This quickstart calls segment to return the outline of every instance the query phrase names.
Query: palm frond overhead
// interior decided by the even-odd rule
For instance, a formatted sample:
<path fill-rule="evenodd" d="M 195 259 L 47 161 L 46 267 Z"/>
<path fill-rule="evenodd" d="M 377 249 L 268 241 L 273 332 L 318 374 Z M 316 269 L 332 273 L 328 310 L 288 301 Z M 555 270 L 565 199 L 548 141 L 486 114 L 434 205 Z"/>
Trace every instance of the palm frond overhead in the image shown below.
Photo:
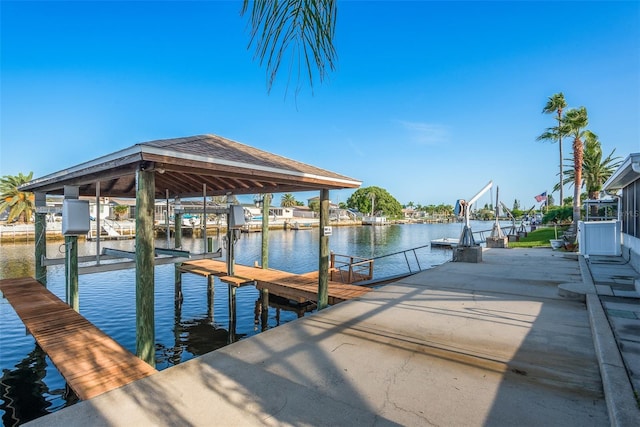
<path fill-rule="evenodd" d="M 335 0 L 258 0 L 252 1 L 244 0 L 241 15 L 247 13 L 252 4 L 249 22 L 251 36 L 249 46 L 255 46 L 255 57 L 259 59 L 261 65 L 267 64 L 267 86 L 270 91 L 283 61 L 288 55 L 291 62 L 290 71 L 297 67 L 298 83 L 304 68 L 312 88 L 316 72 L 321 83 L 327 76 L 328 72 L 335 70 L 336 52 L 333 42 L 337 12 Z"/>

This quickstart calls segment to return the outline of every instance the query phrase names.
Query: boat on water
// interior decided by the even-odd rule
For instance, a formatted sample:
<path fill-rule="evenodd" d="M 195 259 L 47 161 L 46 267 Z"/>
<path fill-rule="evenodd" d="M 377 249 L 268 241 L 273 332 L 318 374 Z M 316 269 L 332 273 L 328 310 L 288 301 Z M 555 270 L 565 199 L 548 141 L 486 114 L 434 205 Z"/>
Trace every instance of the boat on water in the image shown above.
<path fill-rule="evenodd" d="M 296 221 L 293 222 L 288 224 L 288 228 L 292 230 L 308 230 L 312 229 L 312 228 L 311 224 L 302 224 Z"/>
<path fill-rule="evenodd" d="M 384 216 L 364 216 L 362 219 L 362 225 L 369 225 L 373 226 L 388 225 L 389 223 L 386 217 Z"/>
<path fill-rule="evenodd" d="M 434 239 L 430 241 L 432 247 L 435 248 L 453 248 L 457 247 L 459 242 L 459 238 L 445 237 L 444 238 Z"/>

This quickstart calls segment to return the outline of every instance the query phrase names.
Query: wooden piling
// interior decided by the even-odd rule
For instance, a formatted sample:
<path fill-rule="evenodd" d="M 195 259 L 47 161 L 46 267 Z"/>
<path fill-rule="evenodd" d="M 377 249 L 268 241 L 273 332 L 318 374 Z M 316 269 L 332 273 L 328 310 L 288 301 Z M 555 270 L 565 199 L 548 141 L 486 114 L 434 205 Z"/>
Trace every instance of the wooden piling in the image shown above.
<path fill-rule="evenodd" d="M 65 273 L 66 295 L 66 303 L 70 306 L 77 312 L 79 312 L 79 300 L 78 277 L 79 272 L 78 265 L 78 236 L 66 235 L 65 238 Z M 65 185 L 63 189 L 65 201 L 68 200 L 77 200 L 79 196 L 79 191 L 78 187 Z"/>
<path fill-rule="evenodd" d="M 46 258 L 46 213 L 36 213 L 35 216 L 35 279 L 44 286 L 46 286 L 47 276 L 47 268 L 43 264 L 43 259 Z"/>
<path fill-rule="evenodd" d="M 329 255 L 329 236 L 325 234 L 325 227 L 329 225 L 329 189 L 322 189 L 320 192 L 320 208 L 319 229 L 320 233 L 319 244 L 318 297 L 317 306 L 319 311 L 328 306 L 328 277 Z"/>
<path fill-rule="evenodd" d="M 232 284 L 227 284 L 228 288 L 228 292 L 229 318 L 229 343 L 233 343 L 235 341 L 236 321 L 236 287 L 231 285 Z"/>
<path fill-rule="evenodd" d="M 261 291 L 261 317 L 262 331 L 265 331 L 268 327 L 268 321 L 269 299 L 269 292 L 268 288 L 263 288 Z"/>
<path fill-rule="evenodd" d="M 183 298 L 181 286 L 182 284 L 182 270 L 180 269 L 181 265 L 181 263 L 174 264 L 175 273 L 174 271 L 175 276 L 174 297 L 175 301 L 176 300 L 182 301 Z"/>
<path fill-rule="evenodd" d="M 136 352 L 139 357 L 150 365 L 155 366 L 154 277 L 154 209 L 155 177 L 153 171 L 141 169 L 136 174 Z"/>
<path fill-rule="evenodd" d="M 65 266 L 66 288 L 66 303 L 70 306 L 77 312 L 79 312 L 79 305 L 78 268 L 78 236 L 65 236 Z"/>
<path fill-rule="evenodd" d="M 174 230 L 175 248 L 181 248 L 182 246 L 182 220 L 183 214 L 181 213 L 175 213 L 174 220 Z"/>
<path fill-rule="evenodd" d="M 209 322 L 213 322 L 214 318 L 214 309 L 215 283 L 215 276 L 210 274 L 207 278 L 207 317 Z"/>
<path fill-rule="evenodd" d="M 268 266 L 268 251 L 269 229 L 269 208 L 271 200 L 272 194 L 264 194 L 263 198 L 262 221 L 262 235 L 261 260 L 262 268 L 267 270 Z"/>

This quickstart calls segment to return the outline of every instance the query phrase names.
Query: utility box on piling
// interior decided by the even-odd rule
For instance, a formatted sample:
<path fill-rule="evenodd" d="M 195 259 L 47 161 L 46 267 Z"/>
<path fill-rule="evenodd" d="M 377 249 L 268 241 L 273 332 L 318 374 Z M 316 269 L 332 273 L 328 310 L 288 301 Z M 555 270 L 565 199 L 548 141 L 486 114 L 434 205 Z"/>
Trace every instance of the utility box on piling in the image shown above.
<path fill-rule="evenodd" d="M 89 203 L 87 200 L 69 199 L 63 199 L 62 218 L 62 235 L 67 236 L 82 235 L 87 233 L 90 229 L 90 224 Z"/>

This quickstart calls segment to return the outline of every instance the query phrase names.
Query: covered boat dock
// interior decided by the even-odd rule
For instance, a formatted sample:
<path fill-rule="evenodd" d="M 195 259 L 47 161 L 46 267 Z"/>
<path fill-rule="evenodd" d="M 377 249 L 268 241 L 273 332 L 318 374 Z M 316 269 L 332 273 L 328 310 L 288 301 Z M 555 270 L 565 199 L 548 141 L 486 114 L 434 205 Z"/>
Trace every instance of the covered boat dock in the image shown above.
<path fill-rule="evenodd" d="M 34 180 L 22 186 L 19 190 L 34 192 L 36 196 L 36 279 L 46 286 L 46 195 L 64 195 L 65 200 L 76 200 L 81 196 L 95 197 L 98 205 L 102 197 L 135 198 L 136 233 L 134 258 L 136 274 L 136 355 L 151 365 L 155 365 L 154 304 L 154 264 L 156 256 L 154 241 L 154 200 L 161 199 L 178 201 L 182 198 L 203 197 L 206 216 L 206 198 L 214 196 L 320 191 L 320 227 L 318 277 L 318 310 L 328 306 L 329 258 L 329 191 L 333 189 L 356 188 L 362 183 L 349 177 L 274 154 L 215 135 L 199 135 L 190 137 L 150 141 L 139 144 L 51 174 Z M 79 312 L 77 235 L 67 235 L 65 239 L 65 258 L 67 303 Z M 263 233 L 263 268 L 267 268 L 268 233 Z M 227 275 L 233 277 L 233 257 L 227 260 Z M 177 249 L 176 260 L 184 260 L 184 254 Z M 97 245 L 96 264 L 100 263 L 99 239 Z M 232 206 L 224 206 L 219 211 L 229 213 Z M 180 214 L 176 212 L 176 221 L 180 221 Z"/>

